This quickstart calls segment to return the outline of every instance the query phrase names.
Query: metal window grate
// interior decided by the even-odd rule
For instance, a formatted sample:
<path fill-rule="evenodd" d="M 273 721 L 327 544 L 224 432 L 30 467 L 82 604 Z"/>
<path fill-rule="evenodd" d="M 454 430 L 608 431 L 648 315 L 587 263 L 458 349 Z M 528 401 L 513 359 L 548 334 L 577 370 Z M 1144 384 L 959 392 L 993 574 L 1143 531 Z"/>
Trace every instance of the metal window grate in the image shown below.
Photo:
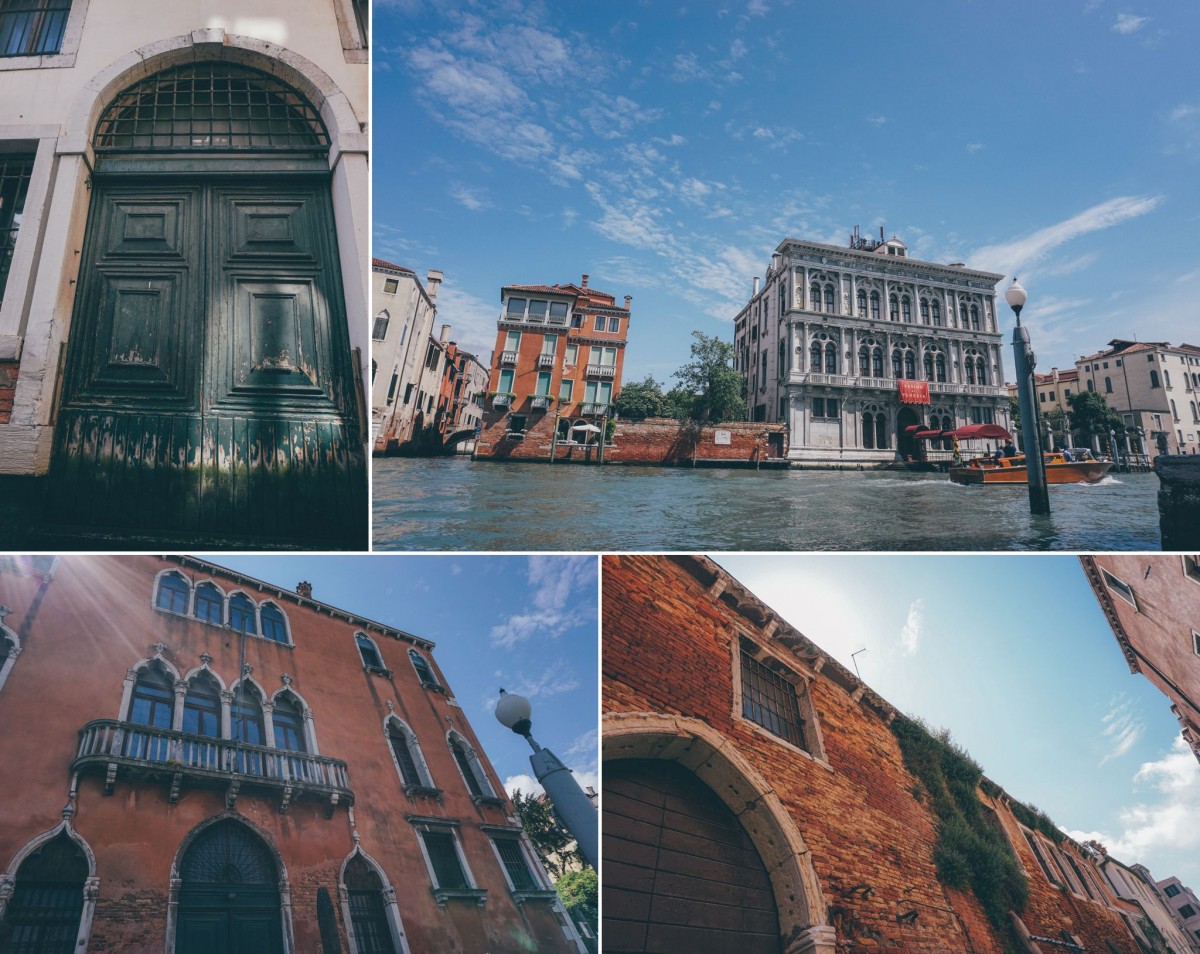
<path fill-rule="evenodd" d="M 278 874 L 270 853 L 257 837 L 238 822 L 222 821 L 214 825 L 198 837 L 187 849 L 180 865 L 181 877 L 184 882 L 255 885 L 275 885 L 278 881 Z"/>
<path fill-rule="evenodd" d="M 507 838 L 498 838 L 493 840 L 514 890 L 528 890 L 536 887 L 532 876 L 526 863 L 519 844 L 515 839 Z"/>
<path fill-rule="evenodd" d="M 22 217 L 24 205 L 33 167 L 34 157 L 30 155 L 12 155 L 0 154 L 0 301 L 3 298 Z"/>
<path fill-rule="evenodd" d="M 93 144 L 97 152 L 140 151 L 164 152 L 187 151 L 291 151 L 324 153 L 329 147 L 329 136 L 314 106 L 297 91 L 268 74 L 250 68 L 222 63 L 200 63 L 177 67 L 153 75 L 121 92 L 106 108 L 98 124 Z"/>
<path fill-rule="evenodd" d="M 472 796 L 483 797 L 484 793 L 470 759 L 458 740 L 452 740 L 451 745 L 452 752 Z"/>
<path fill-rule="evenodd" d="M 766 666 L 743 648 L 741 652 L 742 704 L 744 717 L 760 725 L 772 733 L 808 752 L 804 732 L 804 721 L 800 714 L 796 688 L 792 683 Z"/>
<path fill-rule="evenodd" d="M 389 738 L 392 749 L 399 765 L 403 782 L 407 785 L 421 785 L 422 781 L 415 762 L 408 739 L 404 736 L 403 731 L 392 725 L 389 729 Z"/>
<path fill-rule="evenodd" d="M 460 890 L 469 888 L 454 842 L 453 833 L 438 831 L 425 831 L 422 836 L 433 868 L 438 889 Z"/>
<path fill-rule="evenodd" d="M 70 12 L 71 0 L 0 0 L 0 57 L 5 57 L 54 54 L 60 51 L 66 25 Z"/>

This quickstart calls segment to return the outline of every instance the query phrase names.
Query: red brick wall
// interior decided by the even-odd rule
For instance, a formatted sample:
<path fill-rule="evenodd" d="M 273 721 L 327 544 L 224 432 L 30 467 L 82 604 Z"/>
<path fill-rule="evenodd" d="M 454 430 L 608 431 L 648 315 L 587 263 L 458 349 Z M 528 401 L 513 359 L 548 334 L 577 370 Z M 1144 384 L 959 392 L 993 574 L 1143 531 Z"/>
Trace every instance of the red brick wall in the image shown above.
<path fill-rule="evenodd" d="M 663 464 L 689 464 L 695 456 L 701 463 L 718 461 L 749 466 L 767 461 L 781 448 L 786 451 L 786 429 L 783 424 L 737 423 L 703 426 L 698 429 L 671 419 L 651 419 L 643 422 L 618 421 L 610 444 L 604 448 L 604 463 Z M 515 441 L 505 437 L 509 424 L 508 414 L 489 411 L 485 416 L 484 425 L 476 450 L 476 457 L 521 460 L 549 460 L 555 423 L 555 412 L 530 412 L 526 403 L 515 410 L 527 415 L 527 427 L 522 441 Z M 598 448 L 571 447 L 560 444 L 554 450 L 555 461 L 594 462 Z M 729 444 L 716 444 L 715 437 L 717 430 L 728 432 Z M 601 418 L 588 418 L 597 426 L 603 426 Z"/>
<path fill-rule="evenodd" d="M 0 424 L 10 423 L 16 384 L 19 372 L 19 361 L 0 361 Z"/>
<path fill-rule="evenodd" d="M 841 951 L 914 952 L 1001 952 L 1004 947 L 972 894 L 942 888 L 932 859 L 938 824 L 928 804 L 915 796 L 922 788 L 904 766 L 897 741 L 887 723 L 891 709 L 834 661 L 825 662 L 809 687 L 828 765 L 800 756 L 733 713 L 732 642 L 740 631 L 762 645 L 782 646 L 790 640 L 800 656 L 810 658 L 820 651 L 783 625 L 775 633 L 770 612 L 732 582 L 718 599 L 707 586 L 722 577 L 713 564 L 684 557 L 605 557 L 603 580 L 603 706 L 605 713 L 643 712 L 678 715 L 702 721 L 723 735 L 747 759 L 779 796 L 809 849 Z M 1108 950 L 1100 939 L 1112 937 L 1122 952 L 1137 951 L 1116 915 L 1088 901 L 1077 902 L 1036 884 L 1039 870 L 1031 874 L 1031 931 L 1051 935 L 1064 926 L 1084 938 L 1089 950 Z M 897 916 L 915 910 L 920 913 L 913 924 L 898 922 Z M 738 610 L 737 604 L 758 606 L 748 614 Z"/>

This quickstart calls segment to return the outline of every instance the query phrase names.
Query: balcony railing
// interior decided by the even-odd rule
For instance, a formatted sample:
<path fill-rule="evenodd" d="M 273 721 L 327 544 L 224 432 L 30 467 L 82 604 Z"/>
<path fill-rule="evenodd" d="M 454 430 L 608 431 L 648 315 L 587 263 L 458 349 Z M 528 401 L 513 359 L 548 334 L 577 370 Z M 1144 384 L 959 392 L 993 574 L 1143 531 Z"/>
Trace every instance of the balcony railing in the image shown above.
<path fill-rule="evenodd" d="M 501 353 L 501 364 L 515 365 L 517 361 L 517 351 L 507 350 Z"/>
<path fill-rule="evenodd" d="M 72 771 L 105 771 L 105 794 L 111 794 L 118 776 L 143 779 L 163 778 L 171 782 L 169 801 L 176 802 L 184 784 L 226 787 L 226 803 L 232 808 L 241 788 L 255 788 L 278 792 L 282 797 L 280 811 L 285 813 L 292 798 L 309 793 L 326 799 L 329 815 L 341 800 L 353 805 L 354 797 L 348 782 L 347 766 L 343 761 L 323 756 L 231 741 L 113 720 L 95 720 L 82 727 Z"/>
<path fill-rule="evenodd" d="M 613 378 L 615 375 L 615 366 L 588 364 L 586 370 L 587 376 L 606 378 Z"/>
<path fill-rule="evenodd" d="M 608 413 L 609 408 L 609 404 L 591 403 L 583 403 L 580 412 L 582 416 L 602 416 Z"/>
<path fill-rule="evenodd" d="M 492 408 L 505 407 L 510 405 L 512 396 L 507 393 L 498 393 L 492 396 Z"/>
<path fill-rule="evenodd" d="M 794 383 L 806 383 L 816 385 L 852 386 L 886 389 L 895 389 L 901 379 L 843 375 L 814 372 L 793 372 L 788 379 Z M 932 393 L 960 394 L 995 396 L 1005 392 L 1001 385 L 983 385 L 947 382 L 926 381 Z M 921 381 L 926 379 L 903 379 Z"/>
<path fill-rule="evenodd" d="M 531 409 L 547 410 L 550 405 L 550 397 L 546 395 L 536 395 L 531 398 Z"/>
<path fill-rule="evenodd" d="M 555 355 L 551 353 L 543 353 L 538 356 L 538 368 L 548 368 L 553 366 Z"/>

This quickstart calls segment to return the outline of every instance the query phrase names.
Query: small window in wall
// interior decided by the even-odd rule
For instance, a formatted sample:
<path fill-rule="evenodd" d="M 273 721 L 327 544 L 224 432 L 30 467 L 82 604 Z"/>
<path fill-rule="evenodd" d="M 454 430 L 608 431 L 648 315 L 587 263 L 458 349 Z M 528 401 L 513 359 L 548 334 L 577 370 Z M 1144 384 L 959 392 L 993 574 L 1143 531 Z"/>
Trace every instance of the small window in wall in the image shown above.
<path fill-rule="evenodd" d="M 1109 589 L 1136 609 L 1137 605 L 1136 599 L 1133 591 L 1131 587 L 1123 581 L 1116 577 L 1107 570 L 1101 569 L 1102 575 Z"/>
<path fill-rule="evenodd" d="M 285 696 L 276 698 L 272 718 L 275 748 L 288 751 L 307 752 L 307 746 L 303 729 L 303 713 L 294 699 Z"/>
<path fill-rule="evenodd" d="M 1193 643 L 1193 650 L 1196 656 L 1200 656 L 1200 633 L 1193 629 L 1191 632 Z"/>
<path fill-rule="evenodd" d="M 229 599 L 229 620 L 230 626 L 234 631 L 249 634 L 257 634 L 256 608 L 254 603 L 242 593 L 236 593 Z"/>
<path fill-rule="evenodd" d="M 402 782 L 406 789 L 434 789 L 432 780 L 428 775 L 414 735 L 394 717 L 389 720 L 387 728 L 389 745 L 395 758 Z"/>
<path fill-rule="evenodd" d="M 379 313 L 374 320 L 372 334 L 372 339 L 376 341 L 382 341 L 386 339 L 387 332 L 390 321 L 390 314 L 385 310 Z"/>
<path fill-rule="evenodd" d="M 200 620 L 217 625 L 224 625 L 224 597 L 213 583 L 205 582 L 196 587 L 193 615 Z"/>
<path fill-rule="evenodd" d="M 442 689 L 431 667 L 421 654 L 414 649 L 410 649 L 408 655 L 423 688 Z"/>
<path fill-rule="evenodd" d="M 1177 896 L 1182 892 L 1178 884 L 1169 884 L 1164 890 L 1165 895 L 1168 897 L 1173 897 Z"/>
<path fill-rule="evenodd" d="M 286 620 L 282 611 L 273 602 L 265 602 L 260 609 L 260 614 L 262 629 L 262 637 L 285 645 L 289 643 Z"/>
<path fill-rule="evenodd" d="M 740 674 L 740 715 L 793 746 L 811 754 L 819 754 L 814 750 L 815 734 L 806 715 L 810 715 L 806 687 L 802 677 L 748 639 L 740 636 L 737 657 Z"/>
<path fill-rule="evenodd" d="M 173 571 L 163 575 L 159 578 L 155 604 L 157 608 L 183 615 L 187 615 L 191 589 L 185 578 L 179 573 Z"/>
<path fill-rule="evenodd" d="M 23 209 L 33 167 L 34 157 L 30 155 L 0 153 L 0 302 L 3 299 L 17 238 L 23 215 Z M 0 9 L 4 1 L 0 0 Z"/>
<path fill-rule="evenodd" d="M 377 646 L 371 638 L 360 632 L 356 634 L 355 639 L 359 654 L 365 669 L 371 672 L 388 673 Z"/>
<path fill-rule="evenodd" d="M 476 799 L 489 799 L 495 797 L 477 756 L 455 732 L 449 739 L 450 749 L 472 797 Z"/>
<path fill-rule="evenodd" d="M 467 890 L 472 887 L 468 879 L 458 851 L 455 834 L 451 829 L 429 829 L 422 832 L 422 839 L 432 870 L 435 888 L 445 890 Z"/>
<path fill-rule="evenodd" d="M 359 954 L 395 954 L 396 949 L 385 911 L 385 888 L 379 875 L 361 856 L 357 855 L 345 866 L 344 881 L 355 945 Z"/>
<path fill-rule="evenodd" d="M 89 872 L 87 859 L 82 850 L 66 832 L 62 831 L 30 854 L 17 870 L 12 895 L 0 927 L 0 948 L 6 951 L 54 954 L 74 951 L 84 905 L 85 885 Z"/>
<path fill-rule="evenodd" d="M 513 837 L 493 837 L 492 841 L 512 890 L 517 891 L 535 890 L 539 887 L 531 871 L 518 839 Z"/>
<path fill-rule="evenodd" d="M 1186 920 L 1194 916 L 1197 910 L 1190 904 L 1185 904 L 1179 908 L 1179 915 Z M 1200 932 L 1198 932 L 1198 936 L 1200 936 Z"/>
<path fill-rule="evenodd" d="M 0 0 L 0 57 L 35 56 L 60 53 L 71 5 L 71 0 Z"/>

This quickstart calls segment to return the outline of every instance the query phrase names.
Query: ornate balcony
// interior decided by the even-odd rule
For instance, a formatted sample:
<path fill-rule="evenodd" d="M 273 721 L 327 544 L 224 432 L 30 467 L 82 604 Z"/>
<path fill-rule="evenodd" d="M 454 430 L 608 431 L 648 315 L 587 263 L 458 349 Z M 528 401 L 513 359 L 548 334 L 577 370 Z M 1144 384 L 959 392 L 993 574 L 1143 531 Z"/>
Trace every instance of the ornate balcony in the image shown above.
<path fill-rule="evenodd" d="M 585 403 L 581 405 L 580 414 L 584 416 L 602 416 L 608 413 L 609 408 L 609 404 L 589 403 Z"/>
<path fill-rule="evenodd" d="M 545 410 L 549 408 L 551 399 L 548 395 L 536 395 L 531 398 L 531 409 L 538 410 Z"/>
<path fill-rule="evenodd" d="M 512 395 L 507 393 L 498 393 L 492 396 L 492 408 L 506 407 L 510 405 L 512 397 Z"/>
<path fill-rule="evenodd" d="M 133 780 L 170 782 L 169 802 L 176 802 L 184 785 L 225 789 L 227 806 L 232 808 L 242 788 L 279 793 L 281 813 L 285 813 L 293 798 L 313 795 L 326 801 L 328 818 L 338 803 L 354 804 L 354 796 L 349 787 L 346 763 L 338 759 L 202 736 L 114 720 L 95 720 L 83 726 L 71 772 L 104 771 L 106 796 L 111 794 L 118 776 Z"/>
<path fill-rule="evenodd" d="M 538 368 L 549 368 L 553 367 L 555 356 L 553 353 L 543 353 L 538 356 Z"/>
<path fill-rule="evenodd" d="M 506 365 L 515 365 L 517 361 L 517 351 L 507 350 L 501 353 L 501 364 Z"/>
<path fill-rule="evenodd" d="M 588 377 L 615 378 L 615 366 L 588 364 L 586 369 L 586 373 Z"/>

